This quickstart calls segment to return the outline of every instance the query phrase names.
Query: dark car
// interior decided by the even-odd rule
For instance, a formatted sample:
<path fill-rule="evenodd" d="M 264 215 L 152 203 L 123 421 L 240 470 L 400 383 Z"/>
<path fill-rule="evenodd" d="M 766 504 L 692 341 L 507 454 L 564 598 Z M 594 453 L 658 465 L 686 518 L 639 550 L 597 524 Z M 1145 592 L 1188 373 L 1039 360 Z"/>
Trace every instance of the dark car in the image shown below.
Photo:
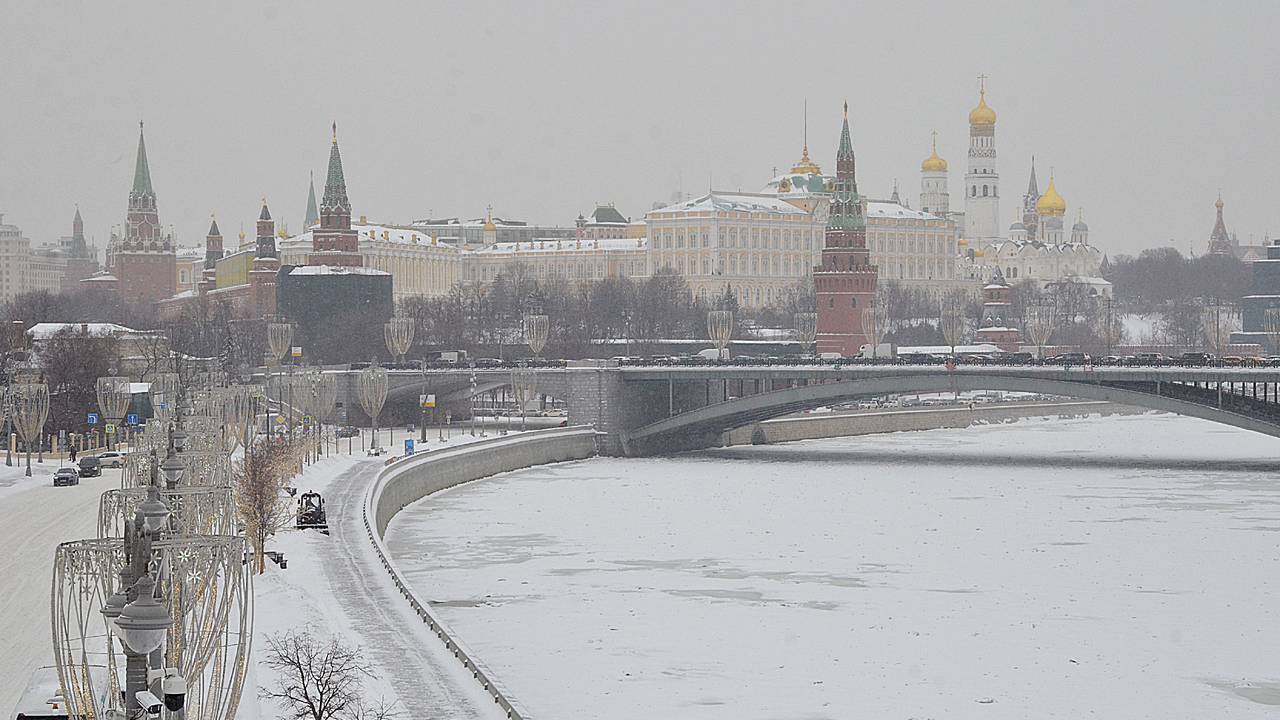
<path fill-rule="evenodd" d="M 1184 352 L 1179 356 L 1178 363 L 1184 366 L 1202 366 L 1214 364 L 1214 359 L 1212 354 L 1203 352 Z"/>
<path fill-rule="evenodd" d="M 353 426 L 345 426 L 338 429 L 335 434 L 339 438 L 349 438 L 357 436 L 360 434 L 360 430 Z"/>
<path fill-rule="evenodd" d="M 102 465 L 99 459 L 95 456 L 86 456 L 79 459 L 78 464 L 80 477 L 94 477 L 102 475 Z"/>
<path fill-rule="evenodd" d="M 1008 364 L 1022 365 L 1032 363 L 1034 359 L 1033 353 L 1028 352 L 1018 351 L 1005 354 L 1002 359 Z"/>
<path fill-rule="evenodd" d="M 1082 365 L 1090 364 L 1090 355 L 1080 352 L 1066 352 L 1056 356 L 1054 362 L 1065 366 Z"/>
<path fill-rule="evenodd" d="M 69 467 L 57 469 L 53 477 L 53 487 L 79 485 L 79 475 L 75 468 Z"/>

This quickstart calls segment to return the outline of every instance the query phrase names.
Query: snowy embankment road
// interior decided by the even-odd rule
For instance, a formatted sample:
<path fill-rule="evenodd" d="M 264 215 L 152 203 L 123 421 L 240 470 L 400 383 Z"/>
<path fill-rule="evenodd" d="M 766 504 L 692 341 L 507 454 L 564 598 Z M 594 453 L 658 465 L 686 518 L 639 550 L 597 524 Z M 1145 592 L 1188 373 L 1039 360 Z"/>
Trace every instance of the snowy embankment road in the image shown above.
<path fill-rule="evenodd" d="M 46 460 L 43 464 L 32 462 L 33 478 L 23 477 L 24 468 L 0 466 L 0 711 L 10 718 L 35 668 L 53 665 L 51 626 L 49 614 L 53 559 L 57 545 L 63 542 L 96 536 L 98 499 L 105 489 L 119 486 L 120 470 L 106 470 L 101 477 L 83 479 L 78 486 L 52 487 L 52 475 L 59 462 Z"/>
<path fill-rule="evenodd" d="M 313 531 L 286 531 L 267 546 L 285 554 L 289 566 L 285 571 L 268 562 L 266 574 L 255 578 L 254 664 L 246 685 L 252 689 L 272 683 L 269 671 L 261 667 L 267 636 L 291 630 L 308 630 L 321 636 L 340 636 L 349 644 L 359 645 L 373 669 L 367 695 L 396 702 L 401 718 L 497 720 L 505 716 L 481 687 L 412 611 L 377 559 L 363 523 L 364 496 L 386 459 L 335 456 L 310 467 L 294 483 L 300 491 L 317 490 L 323 494 L 331 532 L 329 536 Z M 281 717 L 278 706 L 254 699 L 248 689 L 240 717 L 246 720 Z M 455 439 L 448 446 L 467 441 Z"/>

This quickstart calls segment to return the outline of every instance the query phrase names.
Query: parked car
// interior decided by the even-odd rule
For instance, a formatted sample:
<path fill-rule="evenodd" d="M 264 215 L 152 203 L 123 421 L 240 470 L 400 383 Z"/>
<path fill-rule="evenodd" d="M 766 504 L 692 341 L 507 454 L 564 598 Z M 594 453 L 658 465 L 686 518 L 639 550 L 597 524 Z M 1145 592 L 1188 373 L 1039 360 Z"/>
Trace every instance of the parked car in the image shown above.
<path fill-rule="evenodd" d="M 335 433 L 337 438 L 349 438 L 358 436 L 360 434 L 360 430 L 353 426 L 345 426 L 339 428 Z"/>
<path fill-rule="evenodd" d="M 127 453 L 115 451 L 108 451 L 97 454 L 97 457 L 102 467 L 107 468 L 121 468 L 125 463 L 127 457 Z"/>
<path fill-rule="evenodd" d="M 58 469 L 53 475 L 53 487 L 79 485 L 79 472 L 74 468 L 68 467 Z"/>
<path fill-rule="evenodd" d="M 99 460 L 96 456 L 85 456 L 80 458 L 78 462 L 79 468 L 79 475 L 82 477 L 94 477 L 101 476 L 102 472 L 102 466 Z"/>

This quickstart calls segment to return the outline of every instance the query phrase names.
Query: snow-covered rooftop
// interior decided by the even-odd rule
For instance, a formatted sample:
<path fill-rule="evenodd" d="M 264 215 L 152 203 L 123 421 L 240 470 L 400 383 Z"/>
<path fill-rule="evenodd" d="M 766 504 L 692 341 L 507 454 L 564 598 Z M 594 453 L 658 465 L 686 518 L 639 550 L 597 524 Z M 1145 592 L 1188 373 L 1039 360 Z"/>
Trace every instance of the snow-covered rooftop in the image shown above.
<path fill-rule="evenodd" d="M 84 331 L 91 335 L 98 335 L 129 334 L 141 332 L 137 330 L 113 323 L 76 323 L 72 322 L 66 323 L 46 322 L 36 324 L 27 332 L 36 340 L 45 340 L 62 330 L 68 328 L 78 332 Z"/>
<path fill-rule="evenodd" d="M 396 225 L 352 222 L 352 229 L 356 231 L 361 244 L 372 242 L 386 242 L 410 245 L 432 246 L 432 236 L 421 230 Z M 310 247 L 312 243 L 312 229 L 277 241 L 279 247 Z M 441 241 L 434 245 L 444 251 L 456 251 L 453 246 Z"/>
<path fill-rule="evenodd" d="M 378 276 L 387 276 L 391 274 L 371 267 L 357 266 L 309 265 L 293 267 L 288 274 L 292 276 L 315 275 L 355 275 Z"/>
<path fill-rule="evenodd" d="M 935 215 L 906 207 L 900 204 L 886 201 L 867 201 L 867 217 L 912 219 L 927 220 L 941 220 L 941 218 Z"/>
<path fill-rule="evenodd" d="M 774 213 L 791 215 L 808 214 L 800 208 L 775 196 L 741 193 L 712 192 L 695 199 L 678 203 L 654 210 L 649 213 L 724 212 Z"/>

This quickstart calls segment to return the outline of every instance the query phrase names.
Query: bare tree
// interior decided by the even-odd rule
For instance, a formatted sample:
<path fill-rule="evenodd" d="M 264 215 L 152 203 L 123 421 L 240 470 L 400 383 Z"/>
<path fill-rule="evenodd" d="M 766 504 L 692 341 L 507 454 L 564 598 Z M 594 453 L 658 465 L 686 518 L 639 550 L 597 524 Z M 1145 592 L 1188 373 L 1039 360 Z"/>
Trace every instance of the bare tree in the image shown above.
<path fill-rule="evenodd" d="M 358 647 L 350 647 L 337 638 L 324 641 L 308 633 L 289 632 L 267 637 L 267 657 L 263 663 L 279 675 L 278 685 L 260 690 L 262 698 L 274 700 L 285 709 L 285 716 L 291 720 L 389 720 L 399 714 L 383 700 L 371 702 L 364 695 L 364 681 L 374 676 Z"/>
<path fill-rule="evenodd" d="M 265 571 L 265 543 L 275 532 L 288 526 L 294 515 L 290 501 L 284 491 L 287 480 L 292 477 L 299 465 L 296 446 L 305 445 L 280 438 L 259 440 L 251 444 L 237 465 L 234 477 L 237 511 L 245 526 L 245 533 L 255 552 L 256 573 L 261 574 Z"/>

